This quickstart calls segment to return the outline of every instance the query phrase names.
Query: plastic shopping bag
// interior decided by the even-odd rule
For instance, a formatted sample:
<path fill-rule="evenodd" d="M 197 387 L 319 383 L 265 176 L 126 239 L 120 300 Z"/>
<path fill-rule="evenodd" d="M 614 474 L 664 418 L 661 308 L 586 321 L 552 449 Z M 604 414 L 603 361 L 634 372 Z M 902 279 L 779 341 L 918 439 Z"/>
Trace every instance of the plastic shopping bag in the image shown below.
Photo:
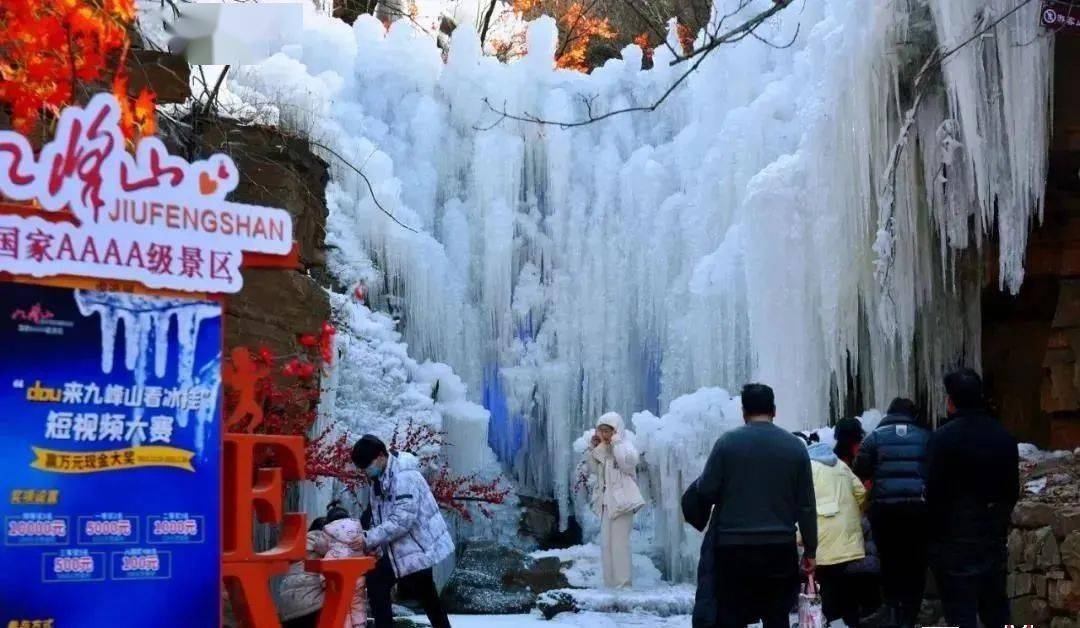
<path fill-rule="evenodd" d="M 815 581 L 813 574 L 809 574 L 807 583 L 804 586 L 799 596 L 799 622 L 798 624 L 800 628 L 823 628 L 826 626 L 819 589 Z"/>

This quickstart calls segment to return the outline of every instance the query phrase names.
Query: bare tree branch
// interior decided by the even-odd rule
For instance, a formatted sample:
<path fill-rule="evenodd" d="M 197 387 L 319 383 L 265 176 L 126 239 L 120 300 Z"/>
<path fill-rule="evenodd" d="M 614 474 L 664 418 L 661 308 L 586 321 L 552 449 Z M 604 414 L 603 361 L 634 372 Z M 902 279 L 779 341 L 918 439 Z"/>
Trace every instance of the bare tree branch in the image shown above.
<path fill-rule="evenodd" d="M 364 172 L 345 157 L 333 149 L 311 138 L 299 138 L 313 145 L 330 154 L 355 173 L 363 180 L 376 207 L 397 224 L 408 231 L 416 233 L 417 229 L 411 227 L 403 223 L 379 202 L 370 180 Z"/>
<path fill-rule="evenodd" d="M 559 121 L 544 119 L 526 111 L 519 114 L 508 113 L 504 104 L 502 109 L 495 108 L 487 98 L 482 99 L 486 106 L 499 116 L 493 124 L 485 127 L 473 127 L 479 130 L 491 130 L 507 119 L 541 125 L 550 125 L 565 128 L 580 127 L 624 114 L 635 112 L 651 112 L 660 107 L 683 82 L 700 66 L 710 53 L 723 45 L 738 42 L 753 34 L 754 30 L 760 26 L 771 17 L 789 6 L 795 0 L 774 0 L 773 6 L 750 18 L 745 22 L 721 34 L 710 35 L 708 42 L 685 56 L 677 56 L 669 65 L 674 66 L 684 61 L 694 60 L 689 68 L 683 72 L 661 96 L 650 104 L 617 109 L 598 115 L 593 114 L 591 106 L 587 107 L 587 115 L 584 119 Z M 723 17 L 717 24 L 723 24 Z M 739 6 L 745 6 L 745 0 Z"/>
<path fill-rule="evenodd" d="M 225 78 L 231 66 L 229 65 L 225 65 L 222 70 L 217 79 L 214 86 L 208 95 L 207 101 L 202 109 L 201 115 L 206 116 L 212 109 L 215 101 Z"/>

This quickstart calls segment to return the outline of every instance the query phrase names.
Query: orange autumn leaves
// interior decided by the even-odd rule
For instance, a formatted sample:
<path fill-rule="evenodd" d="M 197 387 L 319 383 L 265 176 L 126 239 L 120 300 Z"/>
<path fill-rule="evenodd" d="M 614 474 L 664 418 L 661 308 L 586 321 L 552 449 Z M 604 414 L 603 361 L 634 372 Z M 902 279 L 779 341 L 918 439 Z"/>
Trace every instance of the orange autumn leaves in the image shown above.
<path fill-rule="evenodd" d="M 513 5 L 515 12 L 523 16 L 544 13 L 555 15 L 559 25 L 560 37 L 556 60 L 557 67 L 586 72 L 591 69 L 587 62 L 587 55 L 591 44 L 598 40 L 610 40 L 616 37 L 617 33 L 606 17 L 596 17 L 591 10 L 596 4 L 596 0 L 592 0 L 588 6 L 577 0 L 514 0 Z"/>
<path fill-rule="evenodd" d="M 560 25 L 565 29 L 566 37 L 556 61 L 557 67 L 572 69 L 585 72 L 590 69 L 586 62 L 586 57 L 589 46 L 594 39 L 614 39 L 617 34 L 610 24 L 607 17 L 602 18 L 590 15 L 580 2 L 572 2 L 568 8 L 559 16 Z"/>
<path fill-rule="evenodd" d="M 2 0 L 0 7 L 0 101 L 10 109 L 12 126 L 21 133 L 30 134 L 44 116 L 55 119 L 62 108 L 75 101 L 77 87 L 111 80 L 111 88 L 122 108 L 121 126 L 128 138 L 152 134 L 155 130 L 154 93 L 144 88 L 135 99 L 128 96 L 127 54 L 130 43 L 128 32 L 135 18 L 134 0 Z"/>

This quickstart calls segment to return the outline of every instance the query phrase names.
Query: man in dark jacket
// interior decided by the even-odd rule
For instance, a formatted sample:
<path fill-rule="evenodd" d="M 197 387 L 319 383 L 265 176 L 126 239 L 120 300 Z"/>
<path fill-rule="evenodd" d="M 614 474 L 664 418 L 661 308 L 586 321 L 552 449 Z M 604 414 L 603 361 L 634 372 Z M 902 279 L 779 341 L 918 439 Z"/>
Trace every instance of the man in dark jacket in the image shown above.
<path fill-rule="evenodd" d="M 749 384 L 742 389 L 742 402 L 745 425 L 721 435 L 713 449 L 696 486 L 701 499 L 712 511 L 707 538 L 713 554 L 711 563 L 718 627 L 727 628 L 763 621 L 764 628 L 789 628 L 789 615 L 797 598 L 799 582 L 799 563 L 796 535 L 796 523 L 804 541 L 803 568 L 813 572 L 817 538 L 815 501 L 810 462 L 806 448 L 799 439 L 773 424 L 775 407 L 773 389 L 760 384 Z"/>
<path fill-rule="evenodd" d="M 883 595 L 890 625 L 913 626 L 918 617 L 925 585 L 928 545 L 928 522 L 925 498 L 926 459 L 930 431 L 918 423 L 915 403 L 907 399 L 897 398 L 890 404 L 887 415 L 865 439 L 855 460 L 855 473 L 865 481 L 871 481 L 869 517 L 880 560 Z"/>
<path fill-rule="evenodd" d="M 1006 588 L 1006 536 L 1012 510 L 1019 496 L 1018 444 L 1004 427 L 985 410 L 981 377 L 971 369 L 961 369 L 945 377 L 946 401 L 949 421 L 930 438 L 928 453 L 927 499 L 933 534 L 931 549 L 932 561 L 948 624 L 962 628 L 975 628 L 977 616 L 984 626 L 1001 626 L 1012 623 Z"/>

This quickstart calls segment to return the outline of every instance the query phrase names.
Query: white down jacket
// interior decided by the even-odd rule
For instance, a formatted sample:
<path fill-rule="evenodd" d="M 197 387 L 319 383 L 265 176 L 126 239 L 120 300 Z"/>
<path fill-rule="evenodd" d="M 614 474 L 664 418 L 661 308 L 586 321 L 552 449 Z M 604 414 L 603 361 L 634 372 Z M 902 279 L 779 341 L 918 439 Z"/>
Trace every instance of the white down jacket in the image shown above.
<path fill-rule="evenodd" d="M 622 417 L 618 413 L 611 412 L 605 414 L 598 419 L 597 426 L 607 425 L 615 429 L 610 445 L 602 443 L 589 449 L 585 456 L 593 479 L 591 505 L 596 514 L 602 516 L 605 509 L 614 516 L 634 513 L 644 505 L 643 497 L 636 483 L 636 468 L 639 458 L 639 454 L 627 434 Z"/>
<path fill-rule="evenodd" d="M 432 567 L 453 553 L 454 545 L 447 525 L 425 479 L 419 470 L 417 457 L 402 451 L 390 456 L 385 470 L 377 481 L 368 485 L 367 493 L 372 515 L 372 528 L 364 534 L 366 548 L 386 550 L 398 578 Z"/>

